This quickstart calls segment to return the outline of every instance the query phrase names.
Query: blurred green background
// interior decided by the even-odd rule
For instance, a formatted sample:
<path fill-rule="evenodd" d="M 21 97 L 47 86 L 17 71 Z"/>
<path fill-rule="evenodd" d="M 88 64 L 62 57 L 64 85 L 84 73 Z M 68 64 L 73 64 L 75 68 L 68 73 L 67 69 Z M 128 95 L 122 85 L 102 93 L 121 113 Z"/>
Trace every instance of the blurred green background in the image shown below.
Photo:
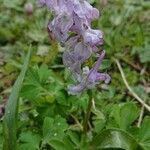
<path fill-rule="evenodd" d="M 87 106 L 88 95 L 85 91 L 81 96 L 69 96 L 67 93 L 67 85 L 73 82 L 67 69 L 65 69 L 62 63 L 62 54 L 64 50 L 57 42 L 50 39 L 47 30 L 47 25 L 51 17 L 51 15 L 46 8 L 38 8 L 36 4 L 36 0 L 0 0 L 0 108 L 1 122 L 3 118 L 2 108 L 5 104 L 11 91 L 12 86 L 19 73 L 30 44 L 32 45 L 32 56 L 29 69 L 27 74 L 21 94 L 19 113 L 19 122 L 18 137 L 20 137 L 19 141 L 24 141 L 25 136 L 33 137 L 31 131 L 41 135 L 43 121 L 47 116 L 61 121 L 65 131 L 69 125 L 72 130 L 80 130 L 78 126 L 76 126 L 74 119 L 78 118 L 79 121 L 82 121 L 83 113 Z M 92 119 L 95 133 L 100 131 L 104 128 L 114 127 L 121 128 L 116 121 L 114 115 L 118 112 L 113 112 L 124 103 L 134 102 L 136 108 L 135 109 L 135 116 L 132 122 L 134 126 L 138 117 L 140 109 L 140 106 L 131 95 L 126 88 L 121 77 L 120 73 L 114 60 L 114 58 L 119 60 L 122 66 L 128 82 L 135 92 L 144 100 L 149 104 L 150 82 L 150 30 L 150 2 L 147 0 L 90 0 L 91 4 L 99 9 L 101 13 L 101 17 L 92 23 L 93 27 L 102 30 L 105 35 L 104 39 L 105 43 L 103 47 L 106 51 L 106 56 L 100 68 L 103 71 L 109 73 L 112 79 L 110 85 L 100 84 L 97 88 L 95 96 L 95 104 L 98 112 L 93 112 L 94 118 Z M 0 134 L 2 139 L 2 125 L 0 122 Z M 123 129 L 131 133 L 131 131 L 123 127 Z M 148 112 L 144 112 L 144 116 L 148 115 Z M 35 143 L 41 138 L 36 136 L 37 140 Z M 61 138 L 63 133 L 59 132 Z M 27 140 L 25 143 L 29 143 Z"/>

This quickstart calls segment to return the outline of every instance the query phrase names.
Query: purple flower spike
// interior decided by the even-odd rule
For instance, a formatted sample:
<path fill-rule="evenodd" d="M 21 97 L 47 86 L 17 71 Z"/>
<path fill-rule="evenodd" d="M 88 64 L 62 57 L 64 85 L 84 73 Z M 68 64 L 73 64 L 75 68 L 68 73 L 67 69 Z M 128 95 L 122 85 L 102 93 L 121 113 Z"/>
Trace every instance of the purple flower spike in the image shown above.
<path fill-rule="evenodd" d="M 82 68 L 84 62 L 88 60 L 93 54 L 97 54 L 98 50 L 98 46 L 102 45 L 103 43 L 103 32 L 99 30 L 95 30 L 91 28 L 91 23 L 94 19 L 98 19 L 100 15 L 98 9 L 97 9 L 92 6 L 85 0 L 38 0 L 38 5 L 41 6 L 47 6 L 49 10 L 53 13 L 53 17 L 54 19 L 49 23 L 48 28 L 49 29 L 50 37 L 54 38 L 64 46 L 65 50 L 63 54 L 63 62 L 66 67 L 71 71 L 74 78 L 76 82 L 76 85 L 73 85 L 69 86 L 69 93 L 73 95 L 74 95 L 78 94 L 87 89 L 89 89 L 93 87 L 101 81 L 103 81 L 107 84 L 110 80 L 110 76 L 107 74 L 98 72 L 99 67 L 104 57 L 105 53 L 104 51 L 102 52 L 93 68 L 90 70 L 86 68 Z"/>

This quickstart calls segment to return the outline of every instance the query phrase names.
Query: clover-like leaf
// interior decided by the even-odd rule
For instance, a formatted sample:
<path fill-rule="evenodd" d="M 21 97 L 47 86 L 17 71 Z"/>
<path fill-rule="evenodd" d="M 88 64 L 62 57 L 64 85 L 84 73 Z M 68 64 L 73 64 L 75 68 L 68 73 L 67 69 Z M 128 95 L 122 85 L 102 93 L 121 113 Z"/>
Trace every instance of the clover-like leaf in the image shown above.
<path fill-rule="evenodd" d="M 124 130 L 112 129 L 107 129 L 100 133 L 95 137 L 94 138 L 92 142 L 91 147 L 96 150 L 101 149 L 115 149 L 132 150 L 142 150 L 142 148 L 136 140 L 130 135 L 126 132 L 122 131 Z"/>
<path fill-rule="evenodd" d="M 22 148 L 22 150 L 26 148 L 28 148 L 32 150 L 40 149 L 39 148 L 39 147 L 41 139 L 39 135 L 37 134 L 31 133 L 33 132 L 27 131 L 29 132 L 22 132 L 19 138 L 19 140 L 22 144 L 19 145 L 19 149 L 21 150 Z"/>
<path fill-rule="evenodd" d="M 137 118 L 139 114 L 139 110 L 137 106 L 136 105 L 136 104 L 129 102 L 127 103 L 126 103 L 122 105 L 118 106 L 120 105 L 115 105 L 111 112 L 110 116 L 109 120 L 110 119 L 108 127 L 116 127 L 124 130 L 128 130 L 131 125 Z"/>

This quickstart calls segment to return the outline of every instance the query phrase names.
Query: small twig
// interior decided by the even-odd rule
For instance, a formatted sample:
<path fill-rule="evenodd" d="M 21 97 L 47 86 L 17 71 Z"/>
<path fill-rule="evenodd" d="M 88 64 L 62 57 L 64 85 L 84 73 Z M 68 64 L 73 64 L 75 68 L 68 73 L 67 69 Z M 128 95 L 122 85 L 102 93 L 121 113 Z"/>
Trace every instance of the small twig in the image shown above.
<path fill-rule="evenodd" d="M 74 120 L 80 129 L 83 130 L 83 127 L 82 126 L 76 117 L 72 114 L 71 115 L 71 116 Z"/>
<path fill-rule="evenodd" d="M 92 100 L 92 107 L 95 111 L 96 109 L 94 98 Z"/>
<path fill-rule="evenodd" d="M 141 124 L 143 118 L 144 112 L 144 106 L 142 106 L 140 114 L 137 125 L 138 128 L 139 126 L 140 128 Z"/>
<path fill-rule="evenodd" d="M 115 59 L 116 62 L 120 72 L 123 80 L 127 88 L 135 99 L 140 103 L 141 103 L 143 107 L 145 107 L 150 113 L 150 106 L 145 103 L 144 100 L 143 100 L 132 90 L 127 81 L 122 68 L 118 60 Z"/>
<path fill-rule="evenodd" d="M 92 126 L 89 120 L 88 123 L 88 124 L 90 131 L 92 130 Z"/>

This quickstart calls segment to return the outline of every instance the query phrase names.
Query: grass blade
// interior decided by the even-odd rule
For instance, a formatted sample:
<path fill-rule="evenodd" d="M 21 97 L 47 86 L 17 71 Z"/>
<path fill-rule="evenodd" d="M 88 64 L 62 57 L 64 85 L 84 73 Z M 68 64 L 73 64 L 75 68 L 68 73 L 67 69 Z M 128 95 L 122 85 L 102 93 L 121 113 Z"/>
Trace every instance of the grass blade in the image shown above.
<path fill-rule="evenodd" d="M 30 58 L 31 53 L 30 49 L 25 59 L 25 61 L 22 68 L 21 72 L 16 81 L 14 85 L 11 93 L 6 106 L 3 124 L 4 130 L 4 142 L 3 149 L 6 150 L 16 150 L 16 136 L 17 122 L 18 106 L 18 101 L 19 95 L 22 85 L 25 75 L 25 74 L 27 70 Z"/>

